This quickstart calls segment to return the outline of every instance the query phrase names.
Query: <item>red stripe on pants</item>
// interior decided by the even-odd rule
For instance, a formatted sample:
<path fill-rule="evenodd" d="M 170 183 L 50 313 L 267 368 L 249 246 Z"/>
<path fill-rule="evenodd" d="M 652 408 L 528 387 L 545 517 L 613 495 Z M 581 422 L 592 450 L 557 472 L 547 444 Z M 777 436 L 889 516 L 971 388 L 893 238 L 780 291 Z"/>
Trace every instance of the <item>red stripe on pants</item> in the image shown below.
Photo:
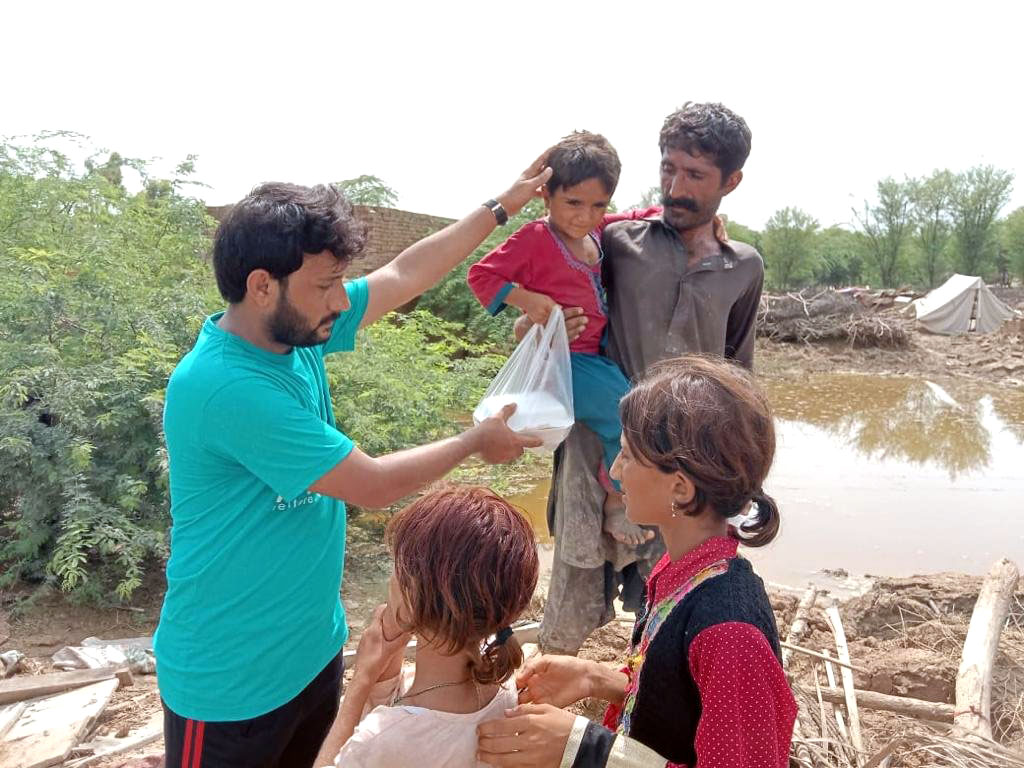
<path fill-rule="evenodd" d="M 193 722 L 190 718 L 186 720 L 185 730 L 184 745 L 182 753 L 181 768 L 189 768 L 189 759 L 191 748 L 192 738 Z"/>
<path fill-rule="evenodd" d="M 205 724 L 202 720 L 196 723 L 196 732 L 193 750 L 192 762 L 190 768 L 201 768 L 202 749 Z"/>

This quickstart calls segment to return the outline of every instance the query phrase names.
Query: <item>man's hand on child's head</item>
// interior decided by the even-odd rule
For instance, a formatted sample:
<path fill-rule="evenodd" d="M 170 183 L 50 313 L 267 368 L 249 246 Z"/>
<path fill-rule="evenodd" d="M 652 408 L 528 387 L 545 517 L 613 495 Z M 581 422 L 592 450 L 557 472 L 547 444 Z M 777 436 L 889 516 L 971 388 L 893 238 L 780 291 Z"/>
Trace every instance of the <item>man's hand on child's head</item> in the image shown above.
<path fill-rule="evenodd" d="M 542 186 L 548 181 L 553 171 L 546 164 L 547 158 L 551 148 L 548 148 L 526 169 L 509 189 L 497 198 L 504 208 L 509 216 L 514 215 L 534 197 L 540 196 Z"/>

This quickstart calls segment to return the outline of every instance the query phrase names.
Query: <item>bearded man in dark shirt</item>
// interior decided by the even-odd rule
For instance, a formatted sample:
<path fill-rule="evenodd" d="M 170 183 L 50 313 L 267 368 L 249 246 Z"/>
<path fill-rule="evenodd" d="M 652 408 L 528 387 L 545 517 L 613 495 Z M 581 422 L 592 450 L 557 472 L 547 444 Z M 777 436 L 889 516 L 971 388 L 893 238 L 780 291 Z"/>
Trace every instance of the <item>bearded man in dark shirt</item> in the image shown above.
<path fill-rule="evenodd" d="M 687 354 L 719 355 L 751 369 L 753 365 L 755 324 L 764 276 L 763 259 L 752 246 L 716 236 L 715 218 L 722 199 L 740 184 L 752 137 L 744 119 L 722 105 L 688 103 L 665 119 L 660 135 L 662 215 L 610 224 L 603 233 L 603 274 L 608 296 L 608 355 L 635 381 L 655 361 Z M 606 492 L 597 478 L 601 457 L 601 442 L 584 426 L 578 423 L 556 455 L 547 518 L 556 543 L 549 592 L 539 640 L 544 652 L 575 654 L 589 634 L 614 617 L 613 598 L 621 596 L 626 610 L 637 610 L 644 580 L 665 549 L 660 539 L 624 520 L 603 522 L 602 505 Z M 571 339 L 586 321 L 573 308 L 565 311 Z"/>

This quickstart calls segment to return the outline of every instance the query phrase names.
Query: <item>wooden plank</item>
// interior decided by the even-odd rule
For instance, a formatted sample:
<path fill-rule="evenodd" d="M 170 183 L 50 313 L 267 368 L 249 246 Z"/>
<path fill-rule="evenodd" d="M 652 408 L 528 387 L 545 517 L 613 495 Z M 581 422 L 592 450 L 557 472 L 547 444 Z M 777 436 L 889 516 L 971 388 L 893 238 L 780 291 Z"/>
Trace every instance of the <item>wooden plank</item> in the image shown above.
<path fill-rule="evenodd" d="M 2 738 L 15 724 L 26 707 L 26 702 L 18 702 L 3 706 L 0 706 L 0 738 Z"/>
<path fill-rule="evenodd" d="M 131 673 L 127 667 L 107 667 L 109 668 L 80 670 L 39 675 L 27 675 L 7 680 L 0 681 L 0 705 L 54 694 L 117 677 L 119 682 L 125 685 L 132 685 Z"/>
<path fill-rule="evenodd" d="M 45 768 L 62 763 L 91 727 L 109 701 L 118 684 L 117 679 L 109 679 L 63 693 L 31 701 L 17 722 L 0 742 L 0 768 Z"/>
<path fill-rule="evenodd" d="M 864 753 L 864 746 L 855 690 L 854 682 L 848 645 L 839 610 L 837 601 L 833 599 L 826 610 L 826 614 L 833 631 L 839 659 L 845 666 L 841 667 L 840 674 L 845 695 L 845 701 L 853 745 L 857 752 L 857 764 L 861 764 L 861 757 Z"/>

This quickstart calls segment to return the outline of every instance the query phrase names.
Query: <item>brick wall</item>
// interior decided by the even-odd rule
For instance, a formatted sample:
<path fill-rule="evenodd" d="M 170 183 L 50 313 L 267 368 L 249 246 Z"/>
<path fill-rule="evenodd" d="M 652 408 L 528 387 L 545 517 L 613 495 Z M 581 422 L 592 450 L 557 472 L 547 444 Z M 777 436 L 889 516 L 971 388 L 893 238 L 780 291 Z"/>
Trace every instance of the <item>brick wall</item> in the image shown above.
<path fill-rule="evenodd" d="M 353 262 L 349 270 L 350 276 L 361 276 L 385 264 L 406 248 L 424 237 L 452 223 L 452 219 L 394 209 L 371 206 L 355 206 L 357 214 L 368 226 L 368 239 L 366 248 L 362 256 Z"/>
<path fill-rule="evenodd" d="M 362 256 L 353 262 L 348 272 L 349 276 L 356 277 L 363 275 L 385 264 L 407 247 L 433 232 L 451 223 L 452 219 L 375 206 L 355 206 L 356 215 L 368 225 L 368 239 L 366 248 Z M 228 206 L 208 206 L 207 211 L 216 221 L 221 221 L 232 208 Z"/>

